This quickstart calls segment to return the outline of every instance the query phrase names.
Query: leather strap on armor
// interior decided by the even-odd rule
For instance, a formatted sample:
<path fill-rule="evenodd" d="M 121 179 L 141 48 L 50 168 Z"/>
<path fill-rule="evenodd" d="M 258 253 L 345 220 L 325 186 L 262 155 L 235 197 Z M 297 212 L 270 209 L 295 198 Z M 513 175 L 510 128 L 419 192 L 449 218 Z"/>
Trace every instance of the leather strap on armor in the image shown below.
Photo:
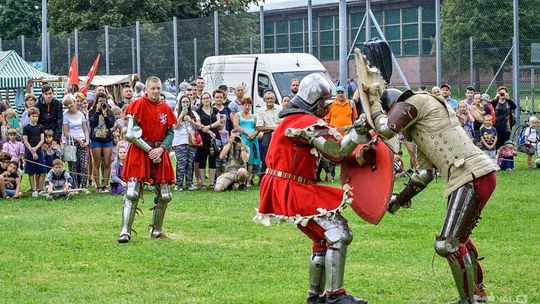
<path fill-rule="evenodd" d="M 267 168 L 266 173 L 268 175 L 276 176 L 282 178 L 287 179 L 306 184 L 313 184 L 317 181 L 310 180 L 306 178 L 299 176 L 294 175 L 290 173 L 285 172 Z"/>
<path fill-rule="evenodd" d="M 396 133 L 400 133 L 402 129 L 410 123 L 413 119 L 417 117 L 418 111 L 414 106 L 408 103 L 404 102 L 399 102 L 394 104 L 390 110 L 387 115 L 387 124 L 389 129 Z"/>

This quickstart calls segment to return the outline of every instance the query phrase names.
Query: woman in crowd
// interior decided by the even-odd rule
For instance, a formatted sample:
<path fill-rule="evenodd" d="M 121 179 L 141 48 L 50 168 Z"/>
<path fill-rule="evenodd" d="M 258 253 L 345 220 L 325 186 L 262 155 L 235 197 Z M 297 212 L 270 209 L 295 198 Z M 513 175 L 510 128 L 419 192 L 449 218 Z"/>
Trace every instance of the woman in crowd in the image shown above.
<path fill-rule="evenodd" d="M 25 109 L 21 116 L 21 126 L 23 127 L 28 124 L 29 124 L 28 109 L 33 108 L 36 102 L 37 102 L 37 98 L 32 94 L 26 94 L 24 101 L 24 105 Z"/>
<path fill-rule="evenodd" d="M 88 180 L 86 176 L 88 171 L 88 160 L 89 156 L 88 147 L 90 142 L 89 137 L 89 132 L 87 120 L 85 116 L 78 108 L 76 102 L 76 98 L 70 94 L 64 97 L 63 104 L 67 111 L 64 112 L 63 119 L 63 134 L 64 142 L 67 143 L 73 141 L 76 147 L 76 161 L 69 161 L 68 165 L 70 172 L 74 172 L 73 179 L 74 183 L 73 188 L 82 188 L 86 189 L 88 186 Z"/>
<path fill-rule="evenodd" d="M 90 134 L 93 162 L 93 172 L 94 180 L 97 192 L 108 192 L 106 188 L 109 182 L 113 144 L 113 135 L 110 129 L 114 126 L 115 120 L 114 116 L 108 104 L 108 98 L 107 94 L 101 92 L 96 95 L 96 97 L 92 107 L 89 112 Z M 101 167 L 103 180 L 100 180 L 100 169 Z"/>
<path fill-rule="evenodd" d="M 191 106 L 191 101 L 189 97 L 185 95 L 182 95 L 176 111 L 177 119 L 177 123 L 174 129 L 174 135 L 173 146 L 176 156 L 176 191 L 182 191 L 184 182 L 187 190 L 192 191 L 196 190 L 196 188 L 193 184 L 193 172 L 196 149 L 194 140 L 196 128 L 200 126 L 200 120 L 198 114 L 192 111 Z"/>
<path fill-rule="evenodd" d="M 496 148 L 499 149 L 510 138 L 511 130 L 514 124 L 513 111 L 517 108 L 514 102 L 510 99 L 508 93 L 508 89 L 504 86 L 502 86 L 497 89 L 497 95 L 491 103 L 494 109 L 495 113 L 495 121 L 494 126 L 497 132 L 498 140 L 497 138 Z"/>
<path fill-rule="evenodd" d="M 199 170 L 198 182 L 201 189 L 207 189 L 204 184 L 205 170 L 208 160 L 209 176 L 212 190 L 215 182 L 216 164 L 217 155 L 215 148 L 212 144 L 216 137 L 220 123 L 217 110 L 211 107 L 211 95 L 208 91 L 201 94 L 201 104 L 196 112 L 199 116 L 201 125 L 200 134 L 202 138 L 203 145 L 197 148 L 196 157 L 198 164 L 198 172 Z"/>
<path fill-rule="evenodd" d="M 261 163 L 258 140 L 257 139 L 257 135 L 260 133 L 255 129 L 256 123 L 256 117 L 251 114 L 252 100 L 250 97 L 246 96 L 241 99 L 242 107 L 242 111 L 235 114 L 233 118 L 234 128 L 238 129 L 242 135 L 242 139 L 244 144 L 249 147 L 250 153 L 248 163 L 248 170 L 250 177 L 249 184 L 253 185 L 253 172 L 254 166 L 258 166 L 262 164 Z"/>

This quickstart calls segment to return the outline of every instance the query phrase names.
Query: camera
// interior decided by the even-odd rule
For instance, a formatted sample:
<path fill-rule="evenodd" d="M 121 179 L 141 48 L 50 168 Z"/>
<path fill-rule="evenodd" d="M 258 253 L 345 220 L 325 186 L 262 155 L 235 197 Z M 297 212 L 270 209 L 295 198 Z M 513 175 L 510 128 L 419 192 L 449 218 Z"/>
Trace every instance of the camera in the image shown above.
<path fill-rule="evenodd" d="M 505 95 L 506 94 L 502 92 L 498 94 L 500 95 L 498 96 L 504 97 Z"/>
<path fill-rule="evenodd" d="M 102 102 L 101 105 L 102 109 L 107 109 L 107 103 L 106 102 Z"/>
<path fill-rule="evenodd" d="M 242 139 L 240 137 L 236 136 L 235 136 L 233 140 L 235 144 L 236 143 L 242 143 Z"/>

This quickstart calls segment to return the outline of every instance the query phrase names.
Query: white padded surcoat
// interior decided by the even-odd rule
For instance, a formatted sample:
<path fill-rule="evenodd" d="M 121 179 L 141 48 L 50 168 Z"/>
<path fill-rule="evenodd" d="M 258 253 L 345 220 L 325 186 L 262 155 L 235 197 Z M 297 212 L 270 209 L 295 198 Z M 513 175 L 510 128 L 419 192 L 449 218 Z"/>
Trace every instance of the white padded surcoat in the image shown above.
<path fill-rule="evenodd" d="M 467 135 L 461 126 L 453 109 L 442 100 L 428 94 L 416 94 L 404 101 L 414 106 L 418 110 L 418 115 L 408 125 L 403 128 L 402 132 L 407 140 L 412 140 L 417 146 L 418 169 L 437 168 L 447 181 L 446 197 L 461 186 L 477 178 L 499 169 L 496 164 L 477 147 Z"/>

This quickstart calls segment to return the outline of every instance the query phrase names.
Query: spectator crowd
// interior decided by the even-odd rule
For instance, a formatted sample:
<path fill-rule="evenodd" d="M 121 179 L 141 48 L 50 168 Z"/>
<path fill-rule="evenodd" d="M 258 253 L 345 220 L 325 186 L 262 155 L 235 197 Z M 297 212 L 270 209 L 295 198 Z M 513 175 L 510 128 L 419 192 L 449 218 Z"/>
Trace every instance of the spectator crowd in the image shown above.
<path fill-rule="evenodd" d="M 126 190 L 126 182 L 122 177 L 123 164 L 130 145 L 125 138 L 127 127 L 125 113 L 128 106 L 144 93 L 140 82 L 133 87 L 127 84 L 122 89 L 122 100 L 114 100 L 103 86 L 96 86 L 92 101 L 80 93 L 66 94 L 60 102 L 54 95 L 53 87 L 47 84 L 42 85 L 39 98 L 30 92 L 24 98 L 24 111 L 20 116 L 8 106 L 0 116 L 0 144 L 2 148 L 0 155 L 0 194 L 4 198 L 19 198 L 25 194 L 20 182 L 26 174 L 30 187 L 29 192 L 32 197 L 44 196 L 50 199 L 70 197 L 76 193 L 89 193 L 90 188 L 100 193 L 123 194 Z M 178 121 L 174 128 L 173 152 L 176 158 L 176 191 L 190 191 L 212 189 L 219 192 L 233 189 L 246 190 L 262 178 L 266 169 L 265 163 L 266 153 L 274 130 L 280 122 L 279 113 L 298 91 L 299 79 L 293 79 L 290 83 L 291 96 L 283 96 L 280 101 L 271 89 L 263 93 L 264 106 L 254 112 L 252 98 L 245 95 L 244 83 L 230 89 L 235 98 L 229 99 L 229 87 L 223 84 L 213 91 L 206 91 L 203 77 L 199 77 L 179 93 L 173 110 Z M 459 101 L 452 97 L 450 85 L 445 83 L 428 91 L 424 87 L 419 90 L 436 96 L 453 110 L 468 137 L 504 170 L 513 172 L 518 151 L 526 154 L 529 168 L 536 166 L 535 159 L 540 157 L 536 117 L 531 115 L 520 142 L 511 142 L 510 137 L 515 121 L 516 104 L 509 98 L 508 89 L 502 85 L 497 89 L 495 98 L 477 92 L 471 87 L 467 87 L 465 98 Z M 362 112 L 357 99 L 342 86 L 338 86 L 325 120 L 343 135 Z M 403 142 L 409 154 L 410 168 L 405 171 L 401 151 L 394 156 L 394 169 L 397 177 L 412 173 L 416 165 L 414 143 Z M 335 177 L 335 165 L 322 158 L 317 174 L 319 180 L 332 181 Z"/>

